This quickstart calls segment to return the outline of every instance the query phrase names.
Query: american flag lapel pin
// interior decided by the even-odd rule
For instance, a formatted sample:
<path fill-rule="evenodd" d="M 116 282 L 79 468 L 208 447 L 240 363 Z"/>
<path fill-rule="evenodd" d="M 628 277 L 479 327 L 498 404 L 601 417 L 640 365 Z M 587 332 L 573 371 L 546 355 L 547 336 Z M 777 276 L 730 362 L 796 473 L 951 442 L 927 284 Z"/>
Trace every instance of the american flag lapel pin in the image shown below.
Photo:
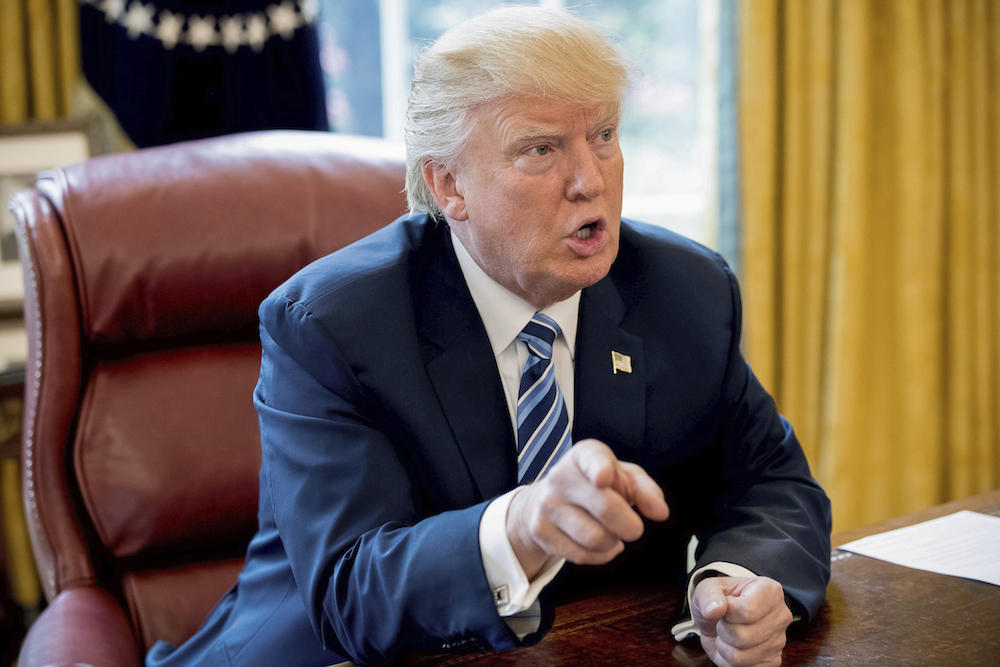
<path fill-rule="evenodd" d="M 616 351 L 611 350 L 613 374 L 620 372 L 631 374 L 632 372 L 632 366 L 631 357 Z"/>

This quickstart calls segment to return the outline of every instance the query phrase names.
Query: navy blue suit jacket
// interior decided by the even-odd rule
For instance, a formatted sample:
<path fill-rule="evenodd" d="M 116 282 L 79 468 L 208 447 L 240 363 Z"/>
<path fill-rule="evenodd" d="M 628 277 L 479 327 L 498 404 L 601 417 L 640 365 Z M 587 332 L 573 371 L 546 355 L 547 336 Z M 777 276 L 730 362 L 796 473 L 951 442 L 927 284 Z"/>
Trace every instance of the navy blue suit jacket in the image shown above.
<path fill-rule="evenodd" d="M 347 248 L 311 264 L 275 291 L 261 306 L 262 367 L 254 398 L 259 414 L 263 454 L 260 481 L 259 526 L 238 582 L 194 637 L 176 650 L 162 643 L 152 649 L 147 664 L 327 664 L 348 658 L 360 662 L 390 662 L 406 650 L 439 650 L 443 647 L 505 649 L 520 643 L 498 615 L 479 555 L 478 524 L 487 502 L 515 486 L 514 436 L 491 346 L 458 265 L 446 226 L 412 214 Z M 830 502 L 812 478 L 795 435 L 744 362 L 739 349 L 741 310 L 735 278 L 718 255 L 668 231 L 625 221 L 619 255 L 607 277 L 582 292 L 576 348 L 574 441 L 593 436 L 610 445 L 620 459 L 638 462 L 662 485 L 672 512 L 668 522 L 648 525 L 647 533 L 613 564 L 600 568 L 568 567 L 542 597 L 543 624 L 534 641 L 550 626 L 552 597 L 610 577 L 637 576 L 651 583 L 684 580 L 684 550 L 691 534 L 699 535 L 698 563 L 727 560 L 781 581 L 799 613 L 809 617 L 821 603 L 829 574 Z M 613 372 L 611 351 L 631 356 L 632 373 Z"/>

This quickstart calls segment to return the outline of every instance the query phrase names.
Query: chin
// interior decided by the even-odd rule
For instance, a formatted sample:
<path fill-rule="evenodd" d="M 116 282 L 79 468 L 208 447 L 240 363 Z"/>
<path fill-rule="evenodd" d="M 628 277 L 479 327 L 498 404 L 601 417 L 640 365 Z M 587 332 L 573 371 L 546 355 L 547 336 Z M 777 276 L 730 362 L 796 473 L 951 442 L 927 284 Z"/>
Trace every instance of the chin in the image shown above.
<path fill-rule="evenodd" d="M 575 286 L 573 292 L 590 286 L 598 282 L 606 276 L 610 270 L 612 260 L 593 261 L 599 258 L 590 258 L 585 267 L 580 267 L 573 274 L 567 282 Z"/>

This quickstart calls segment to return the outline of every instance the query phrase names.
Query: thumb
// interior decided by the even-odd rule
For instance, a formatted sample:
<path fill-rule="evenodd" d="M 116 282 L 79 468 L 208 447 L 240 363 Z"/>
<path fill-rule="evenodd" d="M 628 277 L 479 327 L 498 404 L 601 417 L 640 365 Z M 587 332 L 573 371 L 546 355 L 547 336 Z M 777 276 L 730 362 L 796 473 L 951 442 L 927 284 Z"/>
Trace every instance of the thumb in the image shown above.
<path fill-rule="evenodd" d="M 723 584 L 722 578 L 716 577 L 709 577 L 698 583 L 692 596 L 691 603 L 692 617 L 703 637 L 716 637 L 716 623 L 726 615 L 728 608 L 728 599 Z"/>

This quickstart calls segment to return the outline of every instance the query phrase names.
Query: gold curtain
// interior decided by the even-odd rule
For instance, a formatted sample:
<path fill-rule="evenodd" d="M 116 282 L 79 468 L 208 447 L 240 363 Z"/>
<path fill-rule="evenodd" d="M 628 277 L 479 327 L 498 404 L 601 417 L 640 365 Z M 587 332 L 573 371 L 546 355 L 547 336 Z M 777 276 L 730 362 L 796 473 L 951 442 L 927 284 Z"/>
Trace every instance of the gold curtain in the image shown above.
<path fill-rule="evenodd" d="M 0 125 L 52 120 L 68 116 L 79 76 L 78 8 L 75 0 L 1 0 L 0 5 L 0 116 Z"/>
<path fill-rule="evenodd" d="M 749 361 L 796 428 L 816 475 L 833 499 L 835 529 L 842 529 L 1000 487 L 1000 3 L 989 0 L 750 0 L 740 4 L 740 94 L 746 350 Z"/>

